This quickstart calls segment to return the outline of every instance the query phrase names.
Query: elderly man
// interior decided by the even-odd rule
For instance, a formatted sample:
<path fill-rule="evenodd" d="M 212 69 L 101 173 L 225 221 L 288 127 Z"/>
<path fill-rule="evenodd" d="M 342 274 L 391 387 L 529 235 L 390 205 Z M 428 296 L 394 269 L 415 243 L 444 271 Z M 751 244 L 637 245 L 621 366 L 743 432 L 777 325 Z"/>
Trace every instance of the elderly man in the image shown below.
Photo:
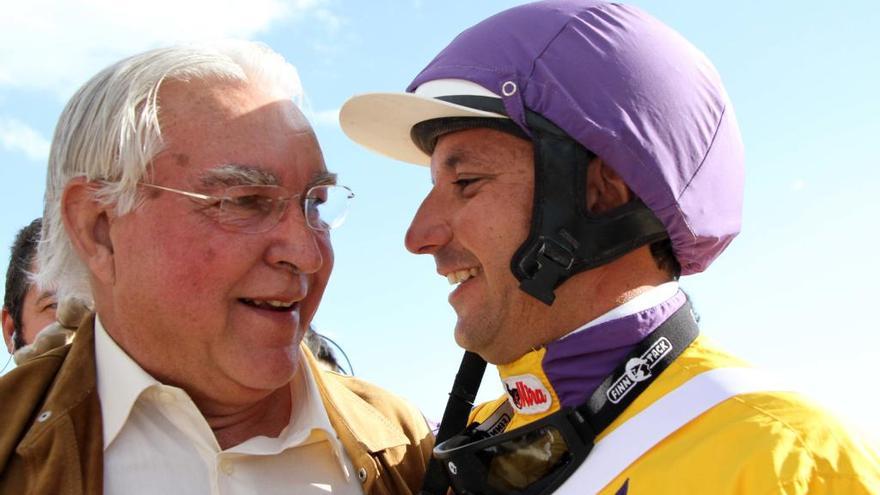
<path fill-rule="evenodd" d="M 7 493 L 408 493 L 418 486 L 433 441 L 420 413 L 389 394 L 354 379 L 323 373 L 300 343 L 319 304 L 334 262 L 329 231 L 343 221 L 351 194 L 326 168 L 315 135 L 294 101 L 300 90 L 296 70 L 268 48 L 241 41 L 159 49 L 120 61 L 97 74 L 74 95 L 58 122 L 50 159 L 38 282 L 52 282 L 61 300 L 92 298 L 96 315 L 79 328 L 73 345 L 43 355 L 0 379 L 1 428 L 0 441 L 0 492 Z"/>
<path fill-rule="evenodd" d="M 702 337 L 677 277 L 704 271 L 739 232 L 743 191 L 743 148 L 731 104 L 712 64 L 681 36 L 637 8 L 588 0 L 560 0 L 525 5 L 500 13 L 463 32 L 416 77 L 405 94 L 369 94 L 352 98 L 340 112 L 342 127 L 353 140 L 396 159 L 429 165 L 433 186 L 417 212 L 405 239 L 409 251 L 434 256 L 439 274 L 458 285 L 448 298 L 458 316 L 454 335 L 459 344 L 497 365 L 507 395 L 475 409 L 467 430 L 434 448 L 456 493 L 749 494 L 880 494 L 880 463 L 877 456 L 826 412 L 722 351 Z"/>
<path fill-rule="evenodd" d="M 11 248 L 10 259 L 6 274 L 6 281 L 2 314 L 3 337 L 9 353 L 11 354 L 34 342 L 37 333 L 55 320 L 56 299 L 52 291 L 39 291 L 29 279 L 29 274 L 35 271 L 33 263 L 41 227 L 41 219 L 37 218 L 18 232 Z"/>

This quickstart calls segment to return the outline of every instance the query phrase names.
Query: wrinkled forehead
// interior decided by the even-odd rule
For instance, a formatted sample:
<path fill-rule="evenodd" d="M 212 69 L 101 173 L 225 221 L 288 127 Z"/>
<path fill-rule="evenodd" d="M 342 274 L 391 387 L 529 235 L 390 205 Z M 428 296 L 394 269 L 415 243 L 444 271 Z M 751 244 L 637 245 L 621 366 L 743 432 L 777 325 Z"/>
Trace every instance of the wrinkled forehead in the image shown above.
<path fill-rule="evenodd" d="M 163 134 L 171 132 L 174 127 L 184 125 L 188 122 L 215 123 L 222 126 L 227 121 L 247 118 L 248 114 L 274 118 L 301 132 L 312 132 L 309 122 L 293 100 L 280 89 L 274 86 L 257 82 L 238 81 L 211 78 L 191 81 L 173 80 L 163 83 L 158 94 L 158 114 Z"/>
<path fill-rule="evenodd" d="M 309 122 L 292 100 L 261 86 L 233 81 L 200 81 L 195 83 L 174 81 L 160 90 L 159 98 L 163 148 L 154 161 L 152 172 L 157 179 L 182 179 L 194 186 L 249 185 L 282 185 L 295 188 L 326 172 L 321 150 Z"/>

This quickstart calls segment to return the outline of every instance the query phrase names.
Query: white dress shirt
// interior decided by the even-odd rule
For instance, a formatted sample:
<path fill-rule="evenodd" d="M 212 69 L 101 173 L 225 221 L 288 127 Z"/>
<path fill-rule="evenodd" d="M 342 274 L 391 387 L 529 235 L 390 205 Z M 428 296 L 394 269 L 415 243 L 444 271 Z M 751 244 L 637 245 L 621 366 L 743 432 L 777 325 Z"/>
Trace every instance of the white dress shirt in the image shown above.
<path fill-rule="evenodd" d="M 297 397 L 289 423 L 277 438 L 259 436 L 222 451 L 209 425 L 186 392 L 179 388 L 161 384 L 146 372 L 116 344 L 96 317 L 95 328 L 95 348 L 98 388 L 103 420 L 104 458 L 104 490 L 107 495 L 176 494 L 214 494 L 221 495 L 256 494 L 363 494 L 362 489 L 349 460 L 331 425 L 310 369 L 304 363 L 291 384 L 293 397 Z"/>

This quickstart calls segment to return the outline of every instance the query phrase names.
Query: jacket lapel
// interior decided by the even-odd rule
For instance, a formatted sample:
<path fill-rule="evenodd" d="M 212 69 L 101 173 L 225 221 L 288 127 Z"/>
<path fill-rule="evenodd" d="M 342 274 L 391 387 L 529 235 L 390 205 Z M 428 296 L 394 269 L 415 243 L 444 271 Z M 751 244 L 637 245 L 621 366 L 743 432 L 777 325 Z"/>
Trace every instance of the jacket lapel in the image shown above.
<path fill-rule="evenodd" d="M 17 452 L 24 460 L 33 476 L 33 493 L 77 493 L 100 494 L 103 486 L 103 440 L 102 419 L 96 384 L 93 318 L 88 318 L 80 327 L 51 387 L 30 428 L 17 448 Z"/>
<path fill-rule="evenodd" d="M 373 489 L 380 472 L 379 462 L 376 458 L 384 451 L 398 446 L 407 445 L 409 440 L 399 426 L 391 422 L 363 398 L 338 381 L 329 379 L 323 374 L 311 353 L 307 351 L 302 353 L 308 361 L 303 364 L 311 367 L 330 421 L 351 461 L 366 494 L 374 493 Z M 377 485 L 377 493 L 385 493 Z"/>

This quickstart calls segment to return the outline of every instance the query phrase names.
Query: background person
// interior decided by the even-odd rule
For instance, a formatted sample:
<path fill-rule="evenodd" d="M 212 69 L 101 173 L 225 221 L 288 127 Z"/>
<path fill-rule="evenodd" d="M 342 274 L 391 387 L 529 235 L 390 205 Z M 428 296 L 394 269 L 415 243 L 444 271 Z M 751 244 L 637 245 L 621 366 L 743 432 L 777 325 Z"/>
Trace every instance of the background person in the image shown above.
<path fill-rule="evenodd" d="M 880 462 L 876 453 L 830 414 L 803 397 L 773 384 L 701 336 L 678 277 L 704 271 L 740 231 L 743 185 L 743 148 L 731 103 L 711 62 L 677 33 L 635 7 L 592 1 L 551 1 L 520 6 L 491 17 L 459 35 L 411 83 L 406 94 L 368 94 L 351 98 L 342 109 L 339 121 L 351 139 L 398 160 L 430 165 L 431 187 L 406 234 L 406 246 L 412 253 L 433 255 L 438 273 L 457 286 L 448 299 L 457 315 L 456 343 L 497 365 L 507 394 L 476 409 L 467 432 L 435 448 L 458 493 L 658 493 L 875 493 L 880 491 Z"/>
<path fill-rule="evenodd" d="M 320 364 L 330 371 L 354 376 L 352 365 L 344 351 L 333 341 L 310 326 L 304 338 L 304 342 Z M 342 354 L 348 366 L 347 369 L 342 366 L 336 353 L 333 348 L 336 347 Z"/>
<path fill-rule="evenodd" d="M 38 332 L 55 321 L 56 300 L 53 291 L 39 291 L 28 277 L 35 272 L 34 258 L 41 228 L 41 219 L 37 218 L 18 232 L 11 248 L 9 264 L 6 273 L 6 281 L 2 314 L 3 334 L 7 349 L 10 354 L 27 345 L 33 343 Z"/>

